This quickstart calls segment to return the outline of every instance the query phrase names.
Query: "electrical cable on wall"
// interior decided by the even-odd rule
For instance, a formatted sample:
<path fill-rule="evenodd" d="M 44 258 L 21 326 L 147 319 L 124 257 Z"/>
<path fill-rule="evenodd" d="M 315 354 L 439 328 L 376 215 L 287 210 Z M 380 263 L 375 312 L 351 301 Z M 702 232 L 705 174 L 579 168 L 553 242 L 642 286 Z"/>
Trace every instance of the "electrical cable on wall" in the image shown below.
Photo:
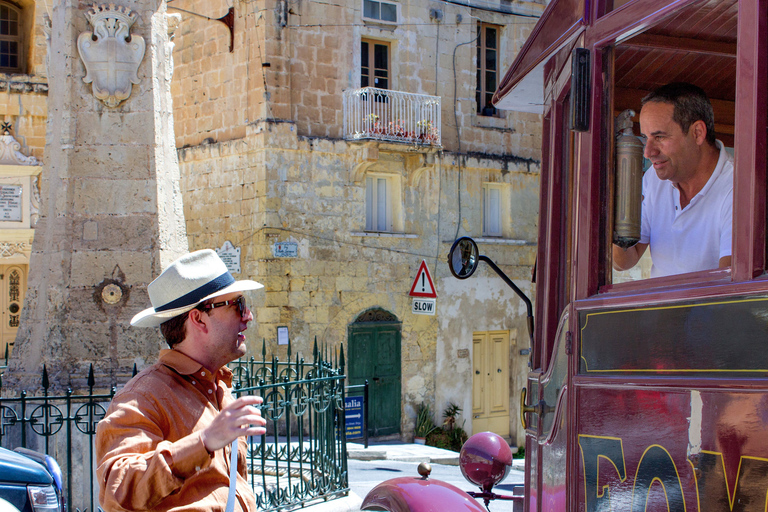
<path fill-rule="evenodd" d="M 454 235 L 454 240 L 458 239 L 458 235 L 461 225 L 462 216 L 461 203 L 461 186 L 462 168 L 465 162 L 462 154 L 461 141 L 461 133 L 457 113 L 457 106 L 458 102 L 457 95 L 456 54 L 457 49 L 461 46 L 473 43 L 479 39 L 480 33 L 475 38 L 469 41 L 456 45 L 453 52 L 453 66 L 454 84 L 453 111 L 456 131 L 457 135 L 458 157 L 457 190 L 458 216 L 456 231 Z"/>

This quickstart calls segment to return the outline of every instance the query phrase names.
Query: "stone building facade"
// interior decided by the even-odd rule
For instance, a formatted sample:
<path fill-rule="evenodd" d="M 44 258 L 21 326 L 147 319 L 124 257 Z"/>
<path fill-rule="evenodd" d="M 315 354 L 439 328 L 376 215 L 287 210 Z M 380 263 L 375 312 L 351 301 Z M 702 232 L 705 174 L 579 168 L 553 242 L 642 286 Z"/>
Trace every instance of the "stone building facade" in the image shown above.
<path fill-rule="evenodd" d="M 524 304 L 485 266 L 466 282 L 451 277 L 445 260 L 455 238 L 469 235 L 530 296 L 530 280 L 536 252 L 541 119 L 533 114 L 494 111 L 485 100 L 523 43 L 544 8 L 543 2 L 475 2 L 473 6 L 430 0 L 243 1 L 181 0 L 169 4 L 169 10 L 183 16 L 175 37 L 173 94 L 175 129 L 190 249 L 214 248 L 238 251 L 239 277 L 260 280 L 267 288 L 251 297 L 257 322 L 246 334 L 251 354 L 259 358 L 263 339 L 270 352 L 285 357 L 287 347 L 278 343 L 278 327 L 289 336 L 293 352 L 310 358 L 314 342 L 338 351 L 343 346 L 352 385 L 368 379 L 371 386 L 371 434 L 409 436 L 413 434 L 416 408 L 426 402 L 439 415 L 450 402 L 463 408 L 459 421 L 467 431 L 494 430 L 521 444 L 523 440 L 516 404 L 526 376 L 528 339 Z M 414 314 L 411 290 L 422 262 L 426 262 L 437 296 L 434 315 Z M 221 21 L 230 12 L 232 31 Z"/>
<path fill-rule="evenodd" d="M 0 1 L 0 40 L 5 45 L 0 53 L 0 123 L 0 193 L 0 358 L 12 352 L 26 290 L 30 255 L 40 204 L 40 179 L 45 142 L 48 83 L 45 65 L 46 51 L 43 14 L 33 0 Z"/>

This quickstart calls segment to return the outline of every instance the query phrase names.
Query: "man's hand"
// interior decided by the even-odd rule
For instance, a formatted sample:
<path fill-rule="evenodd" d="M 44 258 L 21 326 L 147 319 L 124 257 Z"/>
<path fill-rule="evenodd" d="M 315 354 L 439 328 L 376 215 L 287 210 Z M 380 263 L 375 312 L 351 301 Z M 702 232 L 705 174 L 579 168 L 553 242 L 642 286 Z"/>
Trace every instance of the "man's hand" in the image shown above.
<path fill-rule="evenodd" d="M 244 396 L 237 399 L 226 407 L 222 409 L 210 425 L 201 432 L 201 439 L 205 447 L 210 453 L 229 445 L 236 438 L 243 436 L 261 435 L 266 433 L 266 421 L 261 415 L 259 410 L 254 406 L 262 403 L 262 398 L 257 396 Z"/>

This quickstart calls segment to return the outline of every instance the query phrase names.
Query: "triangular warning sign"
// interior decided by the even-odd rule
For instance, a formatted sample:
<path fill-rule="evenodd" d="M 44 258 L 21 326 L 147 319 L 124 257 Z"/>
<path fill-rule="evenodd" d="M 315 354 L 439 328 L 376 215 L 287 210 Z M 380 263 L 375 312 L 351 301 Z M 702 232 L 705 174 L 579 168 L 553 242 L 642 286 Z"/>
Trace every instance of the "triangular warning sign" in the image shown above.
<path fill-rule="evenodd" d="M 425 260 L 423 260 L 420 266 L 410 291 L 409 295 L 414 297 L 435 298 L 437 297 L 436 290 Z"/>

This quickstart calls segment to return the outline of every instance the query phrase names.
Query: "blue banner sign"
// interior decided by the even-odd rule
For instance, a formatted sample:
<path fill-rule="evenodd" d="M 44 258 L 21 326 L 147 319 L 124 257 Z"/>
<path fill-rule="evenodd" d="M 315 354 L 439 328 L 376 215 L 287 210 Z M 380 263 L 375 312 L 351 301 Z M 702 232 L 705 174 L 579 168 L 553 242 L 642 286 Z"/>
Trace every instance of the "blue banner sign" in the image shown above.
<path fill-rule="evenodd" d="M 347 396 L 345 399 L 345 405 L 346 435 L 347 439 L 363 438 L 363 411 L 364 401 L 363 396 Z"/>

